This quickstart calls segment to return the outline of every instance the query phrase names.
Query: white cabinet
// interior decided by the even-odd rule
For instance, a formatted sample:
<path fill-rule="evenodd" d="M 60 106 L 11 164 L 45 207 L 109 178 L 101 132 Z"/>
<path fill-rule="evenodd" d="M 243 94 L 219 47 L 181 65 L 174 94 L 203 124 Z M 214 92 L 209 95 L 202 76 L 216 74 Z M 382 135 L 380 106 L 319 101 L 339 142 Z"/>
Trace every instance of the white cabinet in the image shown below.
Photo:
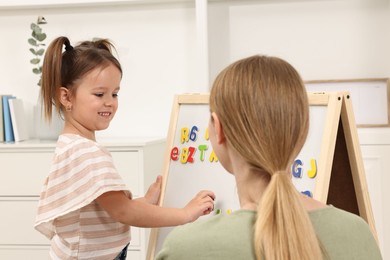
<path fill-rule="evenodd" d="M 42 184 L 49 170 L 55 146 L 55 142 L 43 142 L 34 140 L 13 144 L 0 144 L 0 230 L 0 259 L 48 259 L 49 241 L 33 228 L 39 196 Z M 165 148 L 165 141 L 161 139 L 142 138 L 133 140 L 125 139 L 101 140 L 100 143 L 104 144 L 112 154 L 115 165 L 132 192 L 134 197 L 142 196 L 153 180 L 161 171 Z M 145 259 L 147 246 L 148 229 L 132 228 L 132 238 L 128 254 L 128 259 Z"/>
<path fill-rule="evenodd" d="M 358 129 L 361 148 L 367 182 L 375 220 L 379 243 L 380 247 L 381 247 L 383 259 L 390 259 L 390 204 L 387 199 L 390 197 L 390 189 L 388 188 L 390 181 L 390 175 L 388 174 L 390 167 L 390 128 L 368 128 L 366 129 Z"/>

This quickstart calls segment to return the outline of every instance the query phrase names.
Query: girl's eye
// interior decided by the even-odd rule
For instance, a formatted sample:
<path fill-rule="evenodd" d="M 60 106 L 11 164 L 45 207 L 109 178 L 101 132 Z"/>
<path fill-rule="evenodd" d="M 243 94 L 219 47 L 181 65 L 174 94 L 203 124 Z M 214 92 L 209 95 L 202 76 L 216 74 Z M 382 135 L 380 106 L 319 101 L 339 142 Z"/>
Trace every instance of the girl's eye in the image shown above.
<path fill-rule="evenodd" d="M 115 98 L 119 97 L 118 96 L 118 93 L 114 93 L 112 96 Z"/>
<path fill-rule="evenodd" d="M 103 97 L 104 94 L 102 93 L 95 93 L 94 95 L 98 97 Z"/>

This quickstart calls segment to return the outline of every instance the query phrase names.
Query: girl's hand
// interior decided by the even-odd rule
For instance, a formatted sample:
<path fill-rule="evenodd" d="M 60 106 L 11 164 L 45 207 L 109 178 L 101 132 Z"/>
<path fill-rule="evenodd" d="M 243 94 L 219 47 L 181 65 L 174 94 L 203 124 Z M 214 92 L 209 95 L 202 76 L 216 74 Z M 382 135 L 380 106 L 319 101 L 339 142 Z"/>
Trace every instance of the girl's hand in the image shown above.
<path fill-rule="evenodd" d="M 188 218 L 188 222 L 192 222 L 196 220 L 201 216 L 206 215 L 212 212 L 214 208 L 214 204 L 215 196 L 213 192 L 204 190 L 206 191 L 204 191 L 199 192 L 184 208 L 184 212 L 185 211 Z"/>
<path fill-rule="evenodd" d="M 147 202 L 154 205 L 157 205 L 158 203 L 161 191 L 162 181 L 162 176 L 160 175 L 158 175 L 155 182 L 152 184 L 150 186 L 144 197 Z"/>

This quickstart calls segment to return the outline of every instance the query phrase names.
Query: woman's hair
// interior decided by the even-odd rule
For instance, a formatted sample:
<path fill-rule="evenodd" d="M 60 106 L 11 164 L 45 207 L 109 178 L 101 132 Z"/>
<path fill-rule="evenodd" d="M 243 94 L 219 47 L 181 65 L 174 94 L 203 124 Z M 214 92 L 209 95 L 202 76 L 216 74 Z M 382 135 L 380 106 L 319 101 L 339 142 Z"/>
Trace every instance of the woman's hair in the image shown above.
<path fill-rule="evenodd" d="M 210 94 L 210 109 L 218 115 L 228 143 L 246 160 L 253 169 L 254 174 L 261 174 L 269 183 L 258 205 L 254 242 L 257 259 L 287 260 L 292 259 L 322 259 L 321 247 L 307 212 L 301 202 L 299 193 L 293 184 L 291 178 L 291 168 L 292 164 L 305 142 L 309 126 L 309 106 L 305 87 L 299 74 L 289 63 L 276 57 L 258 56 L 253 56 L 238 61 L 230 65 L 217 76 Z"/>
<path fill-rule="evenodd" d="M 44 59 L 42 71 L 42 80 L 41 97 L 43 102 L 45 119 L 50 122 L 53 111 L 53 104 L 59 116 L 64 109 L 59 99 L 60 89 L 62 87 L 69 89 L 70 93 L 75 94 L 75 83 L 82 78 L 89 72 L 97 68 L 104 68 L 111 64 L 117 67 L 122 74 L 121 65 L 111 51 L 116 48 L 108 39 L 101 39 L 94 41 L 83 41 L 73 48 L 68 38 L 63 36 L 54 39 L 48 47 Z"/>

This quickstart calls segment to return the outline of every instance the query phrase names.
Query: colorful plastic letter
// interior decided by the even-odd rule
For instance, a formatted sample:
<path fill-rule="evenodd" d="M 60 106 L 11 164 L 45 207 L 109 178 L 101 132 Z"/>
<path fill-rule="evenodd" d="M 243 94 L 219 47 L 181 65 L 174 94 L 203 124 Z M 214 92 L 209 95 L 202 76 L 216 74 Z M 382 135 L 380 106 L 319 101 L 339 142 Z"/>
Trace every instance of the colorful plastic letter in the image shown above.
<path fill-rule="evenodd" d="M 197 126 L 193 126 L 190 133 L 189 139 L 192 141 L 196 141 L 197 137 L 198 128 Z"/>
<path fill-rule="evenodd" d="M 194 156 L 196 149 L 195 147 L 189 147 L 188 150 L 187 162 L 192 163 L 194 162 Z"/>
<path fill-rule="evenodd" d="M 173 147 L 171 151 L 171 160 L 176 161 L 178 160 L 179 150 L 177 147 Z"/>
<path fill-rule="evenodd" d="M 309 178 L 313 178 L 312 179 L 316 177 L 317 173 L 317 166 L 316 161 L 315 159 L 311 159 L 310 162 L 311 168 L 312 169 L 308 170 L 307 174 Z"/>
<path fill-rule="evenodd" d="M 292 167 L 292 173 L 295 178 L 301 178 L 302 176 L 302 167 L 300 167 L 304 164 L 303 163 L 300 159 L 296 159 L 293 164 Z"/>
<path fill-rule="evenodd" d="M 180 141 L 183 145 L 184 142 L 188 142 L 189 140 L 189 129 L 187 127 L 183 127 L 182 129 L 181 127 L 181 134 Z"/>
<path fill-rule="evenodd" d="M 205 152 L 208 148 L 208 146 L 204 144 L 198 146 L 198 150 L 200 151 L 200 161 L 204 162 L 202 161 L 204 161 L 205 153 Z"/>
<path fill-rule="evenodd" d="M 186 164 L 187 162 L 189 152 L 188 148 L 182 148 L 181 152 L 180 161 L 182 164 Z"/>
<path fill-rule="evenodd" d="M 218 160 L 217 156 L 213 150 L 210 155 L 209 160 L 211 162 L 218 162 Z"/>

